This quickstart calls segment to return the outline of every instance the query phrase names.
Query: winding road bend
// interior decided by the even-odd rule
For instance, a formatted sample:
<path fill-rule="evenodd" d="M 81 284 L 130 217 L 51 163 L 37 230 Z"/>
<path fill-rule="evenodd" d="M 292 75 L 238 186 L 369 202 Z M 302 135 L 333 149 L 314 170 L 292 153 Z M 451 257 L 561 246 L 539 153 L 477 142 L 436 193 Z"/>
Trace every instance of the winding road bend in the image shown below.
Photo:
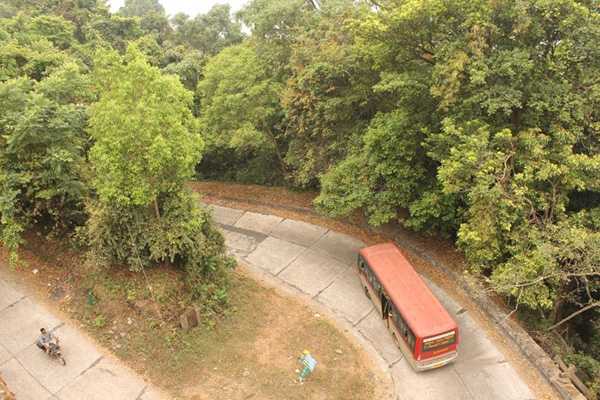
<path fill-rule="evenodd" d="M 394 391 L 394 400 L 524 400 L 535 399 L 534 395 L 494 344 L 465 310 L 436 285 L 426 279 L 427 283 L 459 325 L 461 330 L 461 343 L 457 360 L 444 368 L 415 374 L 393 341 L 380 317 L 364 294 L 358 276 L 353 267 L 358 249 L 364 246 L 362 242 L 346 235 L 304 222 L 214 205 L 210 205 L 215 221 L 221 226 L 229 251 L 244 264 L 278 284 L 300 292 L 327 309 L 351 327 L 352 333 L 368 346 L 372 347 L 369 352 L 376 355 L 393 381 Z"/>
<path fill-rule="evenodd" d="M 353 266 L 357 251 L 364 243 L 346 235 L 304 222 L 212 205 L 214 219 L 222 228 L 229 251 L 248 267 L 282 287 L 303 294 L 343 322 L 383 367 L 393 384 L 395 400 L 527 400 L 536 398 L 507 360 L 464 309 L 432 282 L 425 280 L 461 327 L 461 345 L 458 359 L 452 364 L 432 371 L 415 374 L 395 345 L 370 301 L 365 296 Z M 157 400 L 163 398 L 155 388 L 145 383 L 143 379 L 108 356 L 79 330 L 62 321 L 36 302 L 26 291 L 11 279 L 5 267 L 0 267 L 0 373 L 19 400 Z M 34 342 L 40 326 L 47 326 L 62 338 L 67 367 L 59 366 L 36 348 Z"/>

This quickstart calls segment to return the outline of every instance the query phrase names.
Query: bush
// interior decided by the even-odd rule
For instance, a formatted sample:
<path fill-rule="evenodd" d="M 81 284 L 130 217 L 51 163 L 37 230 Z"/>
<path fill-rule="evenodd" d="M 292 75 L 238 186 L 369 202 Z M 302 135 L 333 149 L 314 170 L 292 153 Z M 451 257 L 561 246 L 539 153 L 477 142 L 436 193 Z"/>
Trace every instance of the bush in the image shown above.
<path fill-rule="evenodd" d="M 284 179 L 280 169 L 272 167 L 278 163 L 273 153 L 267 150 L 265 151 L 258 150 L 249 154 L 240 154 L 234 149 L 226 147 L 214 146 L 207 148 L 199 165 L 196 167 L 198 178 L 226 181 L 233 181 L 250 184 L 271 185 L 279 185 L 284 183 Z"/>
<path fill-rule="evenodd" d="M 209 212 L 201 207 L 190 191 L 183 191 L 178 193 L 167 195 L 160 199 L 161 215 L 158 219 L 149 207 L 130 206 L 126 207 L 108 206 L 100 202 L 89 203 L 87 208 L 90 216 L 87 226 L 80 234 L 86 239 L 90 249 L 90 253 L 96 261 L 106 265 L 121 263 L 127 264 L 131 270 L 137 271 L 163 263 L 170 263 L 186 271 L 186 280 L 194 300 L 211 301 L 218 299 L 217 303 L 223 303 L 224 296 L 219 291 L 227 286 L 227 272 L 235 263 L 225 255 L 224 239 L 214 226 Z"/>
<path fill-rule="evenodd" d="M 569 364 L 572 364 L 576 366 L 578 370 L 582 371 L 586 374 L 588 379 L 584 379 L 584 382 L 590 390 L 600 396 L 600 362 L 594 358 L 584 354 L 578 353 L 576 354 L 571 354 L 565 357 L 565 361 Z"/>

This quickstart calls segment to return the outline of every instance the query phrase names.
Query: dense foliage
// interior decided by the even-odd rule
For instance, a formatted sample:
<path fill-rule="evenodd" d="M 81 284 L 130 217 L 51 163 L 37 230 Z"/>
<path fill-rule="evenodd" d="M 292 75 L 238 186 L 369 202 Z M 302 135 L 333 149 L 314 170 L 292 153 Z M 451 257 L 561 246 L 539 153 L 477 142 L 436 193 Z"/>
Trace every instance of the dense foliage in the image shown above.
<path fill-rule="evenodd" d="M 198 84 L 198 91 L 202 101 L 201 115 L 200 120 L 204 136 L 207 142 L 208 152 L 214 158 L 207 161 L 219 165 L 217 171 L 223 171 L 224 167 L 233 166 L 232 177 L 238 180 L 244 180 L 244 176 L 255 176 L 257 181 L 262 175 L 265 179 L 259 183 L 268 183 L 277 172 L 281 175 L 284 162 L 279 149 L 281 133 L 276 122 L 281 118 L 281 109 L 278 95 L 282 86 L 269 78 L 268 72 L 260 61 L 252 48 L 246 45 L 238 45 L 227 48 L 209 61 L 204 70 L 205 78 Z M 243 169 L 242 161 L 253 160 L 255 165 L 264 166 L 258 172 L 252 170 L 252 164 Z M 214 154 L 222 155 L 215 160 Z"/>
<path fill-rule="evenodd" d="M 99 257 L 139 266 L 168 261 L 184 267 L 197 282 L 218 282 L 224 264 L 222 240 L 183 186 L 195 167 L 198 176 L 320 190 L 316 208 L 335 217 L 361 211 L 373 226 L 391 222 L 455 240 L 474 272 L 480 274 L 492 289 L 505 296 L 535 327 L 560 333 L 567 339 L 574 361 L 593 376 L 600 370 L 600 11 L 595 0 L 322 0 L 318 4 L 303 0 L 251 0 L 234 18 L 227 6 L 216 6 L 205 15 L 168 17 L 158 0 L 127 0 L 118 13 L 110 13 L 104 1 L 43 0 L 38 2 L 9 0 L 0 4 L 0 240 L 13 251 L 20 245 L 23 230 L 36 225 L 57 233 L 81 226 Z"/>
<path fill-rule="evenodd" d="M 228 262 L 225 256 L 223 239 L 211 224 L 207 212 L 200 209 L 197 201 L 185 187 L 201 155 L 203 144 L 191 111 L 192 97 L 176 76 L 162 74 L 158 68 L 150 66 L 137 47 L 131 45 L 123 58 L 113 51 L 98 53 L 94 74 L 99 91 L 99 100 L 90 107 L 89 133 L 94 142 L 89 154 L 93 176 L 91 184 L 97 196 L 89 202 L 89 218 L 86 235 L 95 254 L 112 263 L 125 261 L 134 271 L 159 262 L 170 262 L 181 266 L 186 270 L 191 289 L 200 297 L 211 292 L 216 282 L 224 281 L 223 268 Z"/>
<path fill-rule="evenodd" d="M 195 113 L 194 91 L 203 63 L 212 53 L 197 55 L 204 48 L 194 49 L 174 33 L 162 6 L 156 1 L 128 0 L 118 14 L 111 14 L 103 1 L 71 2 L 30 2 L 10 1 L 3 5 L 0 23 L 0 199 L 0 240 L 9 249 L 14 263 L 26 230 L 73 236 L 99 262 L 127 264 L 134 271 L 162 263 L 171 263 L 184 269 L 192 296 L 201 301 L 224 300 L 230 261 L 225 255 L 223 238 L 213 225 L 210 215 L 186 187 L 204 150 Z M 229 26 L 239 35 L 228 44 L 242 38 L 233 21 Z M 229 22 L 229 8 L 219 7 L 219 15 L 226 14 Z M 213 38 L 205 34 L 207 43 Z"/>
<path fill-rule="evenodd" d="M 46 228 L 57 233 L 64 232 L 85 221 L 83 203 L 87 190 L 81 174 L 84 161 L 87 139 L 84 130 L 87 122 L 86 105 L 94 99 L 88 77 L 84 74 L 82 65 L 65 50 L 73 40 L 74 29 L 71 23 L 59 17 L 51 16 L 26 17 L 20 16 L 9 20 L 0 20 L 0 80 L 0 187 L 0 239 L 10 250 L 14 261 L 15 251 L 21 243 L 22 232 L 32 224 L 43 223 Z"/>

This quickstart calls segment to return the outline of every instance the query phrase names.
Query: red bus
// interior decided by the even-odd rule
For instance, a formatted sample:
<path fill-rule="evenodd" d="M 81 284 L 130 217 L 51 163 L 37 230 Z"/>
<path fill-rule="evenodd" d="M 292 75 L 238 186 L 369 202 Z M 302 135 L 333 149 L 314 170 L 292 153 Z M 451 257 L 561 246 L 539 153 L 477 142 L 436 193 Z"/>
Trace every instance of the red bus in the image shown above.
<path fill-rule="evenodd" d="M 458 335 L 458 326 L 394 243 L 387 243 L 364 248 L 358 254 L 358 271 L 365 293 L 375 305 L 400 349 L 415 370 L 421 371 L 442 366 L 452 361 L 457 357 Z"/>

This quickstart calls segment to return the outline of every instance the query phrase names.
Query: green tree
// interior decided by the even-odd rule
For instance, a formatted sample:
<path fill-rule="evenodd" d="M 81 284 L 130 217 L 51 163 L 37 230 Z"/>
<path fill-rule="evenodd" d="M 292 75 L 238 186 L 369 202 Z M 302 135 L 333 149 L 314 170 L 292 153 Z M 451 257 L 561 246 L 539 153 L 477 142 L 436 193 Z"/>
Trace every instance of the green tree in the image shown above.
<path fill-rule="evenodd" d="M 109 13 L 109 9 L 105 0 L 4 0 L 0 5 L 0 17 L 13 17 L 20 13 L 26 14 L 34 17 L 39 16 L 44 17 L 59 16 L 72 23 L 75 28 L 75 38 L 80 41 L 84 40 L 83 27 L 95 19 L 108 17 Z"/>
<path fill-rule="evenodd" d="M 106 262 L 125 262 L 134 270 L 159 263 L 170 262 L 183 268 L 194 296 L 200 300 L 213 295 L 225 284 L 229 262 L 225 255 L 223 238 L 213 226 L 209 213 L 202 209 L 185 185 L 191 177 L 202 152 L 203 143 L 191 112 L 192 94 L 186 90 L 175 76 L 163 75 L 158 68 L 150 66 L 141 52 L 131 45 L 123 58 L 114 52 L 102 52 L 98 55 L 94 76 L 100 91 L 100 100 L 91 107 L 89 132 L 95 141 L 89 155 L 93 173 L 92 185 L 97 195 L 88 206 L 90 216 L 86 232 L 93 253 Z"/>
<path fill-rule="evenodd" d="M 164 14 L 165 12 L 164 8 L 158 0 L 125 0 L 124 6 L 119 9 L 119 13 L 127 17 L 142 17 L 148 14 L 153 13 Z"/>
<path fill-rule="evenodd" d="M 354 50 L 353 36 L 348 27 L 348 22 L 361 17 L 367 10 L 356 6 L 348 1 L 333 5 L 324 4 L 318 16 L 318 23 L 308 31 L 298 35 L 291 46 L 292 54 L 289 62 L 291 75 L 281 98 L 286 112 L 285 129 L 289 146 L 286 153 L 286 160 L 290 167 L 294 184 L 300 186 L 317 186 L 319 176 L 327 171 L 332 164 L 344 158 L 349 150 L 360 143 L 360 138 L 376 111 L 380 98 L 372 89 L 378 77 L 369 64 L 364 62 L 359 53 Z"/>
<path fill-rule="evenodd" d="M 26 29 L 28 34 L 42 37 L 50 41 L 56 48 L 65 49 L 70 47 L 75 40 L 74 35 L 75 28 L 73 24 L 61 17 L 55 16 L 44 16 L 46 15 L 33 18 L 27 23 Z"/>
<path fill-rule="evenodd" d="M 101 45 L 105 43 L 118 50 L 124 52 L 129 42 L 140 38 L 144 33 L 141 28 L 140 19 L 136 17 L 125 17 L 117 15 L 112 15 L 96 19 L 85 26 L 84 30 L 85 42 L 97 45 Z"/>
<path fill-rule="evenodd" d="M 175 41 L 179 44 L 183 44 L 199 51 L 206 56 L 214 56 L 226 47 L 240 43 L 244 37 L 241 30 L 241 24 L 233 20 L 231 14 L 230 5 L 217 5 L 213 6 L 206 14 L 199 14 L 195 17 L 190 19 L 187 15 L 181 13 L 176 15 L 173 19 L 175 27 Z"/>
<path fill-rule="evenodd" d="M 71 24 L 59 17 L 41 17 L 31 18 L 25 15 L 9 19 L 0 19 L 0 36 L 4 36 L 0 44 L 0 81 L 23 76 L 27 76 L 37 81 L 41 80 L 46 76 L 50 74 L 52 70 L 59 67 L 71 59 L 66 52 L 56 47 L 57 44 L 66 47 L 74 41 L 72 28 Z"/>
<path fill-rule="evenodd" d="M 209 152 L 213 152 L 219 149 L 231 149 L 242 159 L 264 153 L 270 156 L 281 173 L 286 168 L 280 148 L 282 132 L 276 123 L 281 120 L 281 108 L 279 100 L 280 85 L 271 79 L 265 65 L 258 58 L 253 48 L 248 43 L 227 48 L 209 61 L 204 70 L 204 78 L 198 85 L 202 109 L 200 121 Z M 267 167 L 273 172 L 273 163 Z"/>
<path fill-rule="evenodd" d="M 85 220 L 83 203 L 87 190 L 81 175 L 84 162 L 87 138 L 84 131 L 87 120 L 85 103 L 92 100 L 91 86 L 76 64 L 71 63 L 60 68 L 38 84 L 27 78 L 12 79 L 0 84 L 0 108 L 4 111 L 0 117 L 0 185 L 2 189 L 0 197 L 0 241 L 11 250 L 14 262 L 17 248 L 22 243 L 21 234 L 25 229 L 35 226 L 46 231 L 69 232 L 76 226 L 82 225 Z"/>
<path fill-rule="evenodd" d="M 163 67 L 165 72 L 178 75 L 181 81 L 188 90 L 195 91 L 202 77 L 204 65 L 207 63 L 207 57 L 197 50 L 191 50 L 183 46 L 177 46 L 176 48 L 168 49 L 164 57 L 169 63 Z"/>
<path fill-rule="evenodd" d="M 333 216 L 347 215 L 357 209 L 363 209 L 369 217 L 369 222 L 374 225 L 379 225 L 397 217 L 399 207 L 407 207 L 419 195 L 419 190 L 427 180 L 427 171 L 424 167 L 423 159 L 425 155 L 421 143 L 423 137 L 422 126 L 405 111 L 396 111 L 375 117 L 364 136 L 362 145 L 323 177 L 321 192 L 315 203 L 319 209 Z"/>
<path fill-rule="evenodd" d="M 171 38 L 173 31 L 167 16 L 163 13 L 154 12 L 145 15 L 141 18 L 140 25 L 141 29 L 145 34 L 152 35 L 156 40 L 159 44 L 163 44 L 167 40 Z"/>
<path fill-rule="evenodd" d="M 313 7 L 306 0 L 252 0 L 239 12 L 239 16 L 246 26 L 252 30 L 252 38 L 254 42 L 260 59 L 266 64 L 270 66 L 272 75 L 283 84 L 289 75 L 289 60 L 292 53 L 291 47 L 295 37 L 301 32 L 308 29 L 312 24 L 311 20 L 315 15 Z"/>
<path fill-rule="evenodd" d="M 592 258 L 565 257 L 575 243 L 573 237 L 589 235 L 575 224 L 576 214 L 569 210 L 569 204 L 583 192 L 592 200 L 599 189 L 598 127 L 600 27 L 598 14 L 578 2 L 565 0 L 539 1 L 526 3 L 473 1 L 415 1 L 404 2 L 396 7 L 385 7 L 356 23 L 357 46 L 380 72 L 380 81 L 374 87 L 375 92 L 388 93 L 387 107 L 394 103 L 412 121 L 391 135 L 404 136 L 414 128 L 416 159 L 394 159 L 392 152 L 363 170 L 367 176 L 358 173 L 370 149 L 364 146 L 324 177 L 319 204 L 333 214 L 346 214 L 356 208 L 364 208 L 374 224 L 397 219 L 412 227 L 423 228 L 445 226 L 456 234 L 458 244 L 474 267 L 491 276 L 491 283 L 530 307 L 546 310 L 559 306 L 550 316 L 555 320 L 562 318 L 561 303 L 566 311 L 574 306 L 588 303 L 568 289 L 578 283 L 571 271 L 587 270 Z M 379 177 L 381 169 L 400 172 L 410 165 L 424 173 L 409 191 L 395 189 L 385 196 L 394 174 Z M 567 236 L 550 259 L 538 256 L 550 246 L 550 237 L 559 233 Z M 544 279 L 547 268 L 565 271 L 560 279 Z M 355 172 L 336 186 L 335 179 L 349 168 Z M 373 182 L 370 196 L 361 188 L 370 178 Z M 598 207 L 598 202 L 587 201 L 587 210 Z M 539 284 L 527 284 L 527 291 L 519 290 L 528 279 Z M 593 245 L 591 240 L 582 251 L 589 252 Z M 403 216 L 402 209 L 409 209 L 408 219 Z"/>
<path fill-rule="evenodd" d="M 95 176 L 93 184 L 101 201 L 126 206 L 140 206 L 155 204 L 158 211 L 158 194 L 179 190 L 191 175 L 200 157 L 203 145 L 202 140 L 197 133 L 196 123 L 190 111 L 192 96 L 179 82 L 176 77 L 162 75 L 159 69 L 151 67 L 138 49 L 130 46 L 124 64 L 115 53 L 100 53 L 96 74 L 100 90 L 100 100 L 92 106 L 89 132 L 95 142 L 90 154 L 90 160 L 94 166 Z"/>
<path fill-rule="evenodd" d="M 170 37 L 172 30 L 167 16 L 163 7 L 158 0 L 126 0 L 124 5 L 119 9 L 118 14 L 127 17 L 139 17 L 140 27 L 144 34 L 154 36 L 158 43 L 162 43 Z"/>

